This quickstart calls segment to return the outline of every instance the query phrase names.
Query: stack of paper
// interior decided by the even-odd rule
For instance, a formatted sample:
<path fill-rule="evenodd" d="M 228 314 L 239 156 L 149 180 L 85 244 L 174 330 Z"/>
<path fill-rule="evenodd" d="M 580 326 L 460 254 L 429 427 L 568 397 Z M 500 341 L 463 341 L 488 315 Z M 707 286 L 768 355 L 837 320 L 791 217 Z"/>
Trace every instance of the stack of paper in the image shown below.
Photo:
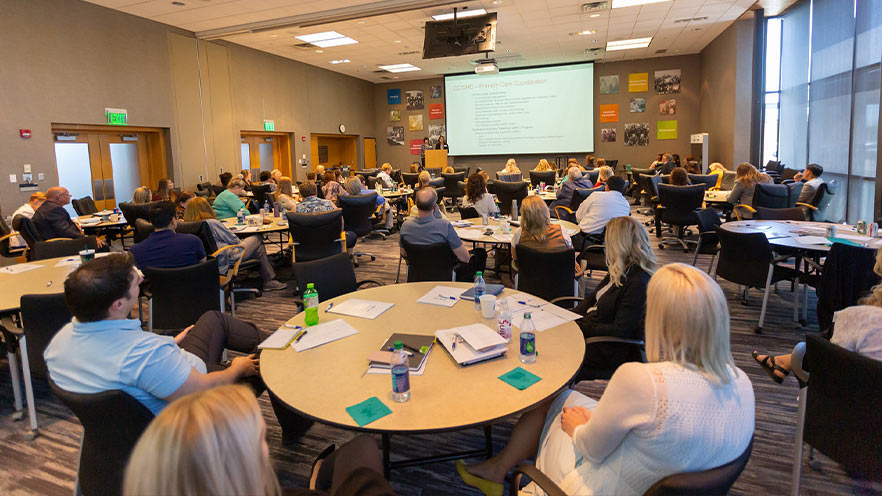
<path fill-rule="evenodd" d="M 296 336 L 302 329 L 298 327 L 294 328 L 286 326 L 282 326 L 257 346 L 260 349 L 284 349 L 294 340 Z"/>
<path fill-rule="evenodd" d="M 353 335 L 359 332 L 340 318 L 329 322 L 308 327 L 298 343 L 294 343 L 292 347 L 299 352 L 303 351 L 334 341 Z"/>
<path fill-rule="evenodd" d="M 537 332 L 541 332 L 566 323 L 567 322 L 577 320 L 581 316 L 550 303 L 531 311 L 531 319 Z M 523 311 L 513 316 L 513 325 L 520 328 L 523 321 Z"/>
<path fill-rule="evenodd" d="M 326 310 L 326 312 L 345 315 L 355 317 L 366 318 L 371 320 L 376 318 L 394 305 L 393 303 L 389 303 L 376 301 L 357 299 L 353 298 L 341 303 L 335 305 Z"/>
<path fill-rule="evenodd" d="M 456 232 L 459 237 L 464 239 L 471 240 L 478 239 L 483 236 L 483 231 L 476 229 L 456 229 Z"/>
<path fill-rule="evenodd" d="M 31 263 L 23 263 L 0 268 L 0 272 L 11 274 L 15 274 L 24 272 L 42 267 L 43 265 Z"/>
<path fill-rule="evenodd" d="M 505 355 L 507 346 L 503 338 L 490 328 L 482 324 L 473 324 L 471 325 L 436 331 L 435 334 L 439 341 L 459 364 L 468 365 Z"/>
<path fill-rule="evenodd" d="M 420 303 L 450 307 L 454 306 L 459 300 L 460 295 L 462 292 L 462 288 L 448 287 L 440 285 L 436 286 L 417 301 Z"/>
<path fill-rule="evenodd" d="M 471 227 L 472 223 L 468 220 L 455 220 L 450 223 L 455 227 Z"/>

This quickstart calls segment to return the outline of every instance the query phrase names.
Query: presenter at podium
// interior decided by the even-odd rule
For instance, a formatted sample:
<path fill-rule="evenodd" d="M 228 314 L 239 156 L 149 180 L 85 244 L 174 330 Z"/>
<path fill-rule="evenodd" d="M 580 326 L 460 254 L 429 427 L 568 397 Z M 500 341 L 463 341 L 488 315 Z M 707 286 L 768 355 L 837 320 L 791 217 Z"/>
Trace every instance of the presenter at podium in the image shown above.
<path fill-rule="evenodd" d="M 426 157 L 425 155 L 427 150 L 432 150 L 428 137 L 424 137 L 422 145 L 421 144 L 420 149 L 421 165 L 424 169 L 426 165 Z"/>
<path fill-rule="evenodd" d="M 444 136 L 440 135 L 438 138 L 438 142 L 435 145 L 434 149 L 437 150 L 441 150 L 441 149 L 449 151 L 449 147 Z"/>

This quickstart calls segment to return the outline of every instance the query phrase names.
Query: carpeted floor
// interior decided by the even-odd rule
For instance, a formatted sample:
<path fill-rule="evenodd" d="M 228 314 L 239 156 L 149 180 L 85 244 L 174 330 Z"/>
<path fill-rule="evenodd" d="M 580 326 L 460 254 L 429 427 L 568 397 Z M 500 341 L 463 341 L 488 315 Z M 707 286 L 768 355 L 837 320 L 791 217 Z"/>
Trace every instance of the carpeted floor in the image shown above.
<path fill-rule="evenodd" d="M 794 328 L 790 321 L 790 292 L 781 284 L 781 294 L 771 294 L 764 335 L 754 334 L 753 329 L 758 319 L 761 293 L 753 291 L 749 306 L 742 306 L 735 285 L 720 280 L 730 305 L 732 328 L 732 350 L 736 362 L 752 379 L 756 398 L 756 428 L 753 455 L 733 489 L 732 494 L 784 494 L 789 492 L 795 426 L 797 385 L 795 379 L 789 377 L 782 386 L 775 385 L 752 360 L 750 353 L 755 349 L 776 353 L 786 353 L 809 332 L 817 332 L 813 292 L 809 301 L 809 322 L 805 328 Z M 34 383 L 40 434 L 33 442 L 24 439 L 28 421 L 12 422 L 11 380 L 5 359 L 0 359 L 0 495 L 69 495 L 74 485 L 81 428 L 76 418 L 51 395 L 45 383 L 38 381 Z M 341 443 L 353 437 L 355 433 L 316 424 L 292 447 L 281 446 L 281 432 L 265 394 L 260 401 L 268 426 L 267 435 L 272 459 L 283 487 L 301 487 L 305 485 L 312 460 L 329 443 Z M 404 495 L 468 495 L 477 493 L 460 482 L 452 462 L 393 471 L 392 483 L 398 493 Z M 451 450 L 479 448 L 483 446 L 482 430 L 476 428 L 449 434 L 395 437 L 392 442 L 393 457 L 419 457 Z M 802 481 L 803 494 L 882 494 L 879 485 L 866 485 L 848 478 L 836 464 L 817 454 L 817 468 L 805 463 Z M 238 316 L 269 330 L 275 329 L 295 313 L 291 291 L 265 293 L 261 298 L 243 302 L 237 312 Z M 388 284 L 394 283 L 398 257 L 398 237 L 396 233 L 386 240 L 374 239 L 359 242 L 359 250 L 375 254 L 375 262 L 363 257 L 356 273 L 359 279 L 375 279 Z M 692 255 L 679 250 L 655 248 L 661 263 L 682 262 L 691 263 Z M 501 449 L 514 423 L 514 418 L 494 426 L 495 451 Z M 578 389 L 598 399 L 606 386 L 603 380 L 578 384 Z M 280 267 L 280 276 L 290 275 L 290 268 Z M 708 259 L 702 256 L 698 266 L 706 268 Z M 487 282 L 499 282 L 491 272 Z M 589 287 L 600 281 L 596 274 Z M 508 277 L 503 275 L 503 283 L 510 285 Z"/>

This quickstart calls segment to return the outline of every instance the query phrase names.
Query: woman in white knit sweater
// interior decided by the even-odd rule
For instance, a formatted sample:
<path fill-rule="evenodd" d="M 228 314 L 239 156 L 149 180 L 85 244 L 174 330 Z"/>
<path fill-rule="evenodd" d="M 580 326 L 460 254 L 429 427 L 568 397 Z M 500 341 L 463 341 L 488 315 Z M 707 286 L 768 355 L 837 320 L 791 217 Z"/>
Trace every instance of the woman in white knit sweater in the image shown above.
<path fill-rule="evenodd" d="M 649 363 L 625 363 L 615 372 L 599 402 L 573 391 L 569 391 L 521 416 L 506 447 L 491 459 L 469 466 L 457 461 L 457 469 L 464 481 L 490 495 L 501 495 L 505 474 L 523 460 L 536 454 L 536 466 L 569 495 L 642 494 L 657 481 L 671 474 L 706 470 L 731 462 L 744 452 L 753 434 L 755 415 L 752 385 L 744 372 L 736 367 L 730 352 L 729 311 L 722 290 L 706 273 L 685 264 L 670 264 L 659 269 L 649 282 L 647 293 L 646 346 Z M 682 301 L 692 301 L 690 312 L 682 312 Z"/>

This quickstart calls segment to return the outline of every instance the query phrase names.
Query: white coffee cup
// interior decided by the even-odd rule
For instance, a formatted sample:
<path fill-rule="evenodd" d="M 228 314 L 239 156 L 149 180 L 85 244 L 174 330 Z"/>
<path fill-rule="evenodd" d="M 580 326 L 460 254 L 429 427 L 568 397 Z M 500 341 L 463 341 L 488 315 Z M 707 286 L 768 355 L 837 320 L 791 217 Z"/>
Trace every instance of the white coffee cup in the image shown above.
<path fill-rule="evenodd" d="M 480 297 L 479 300 L 481 307 L 482 316 L 488 319 L 494 317 L 495 313 L 495 308 L 496 296 L 494 295 L 485 294 Z"/>

